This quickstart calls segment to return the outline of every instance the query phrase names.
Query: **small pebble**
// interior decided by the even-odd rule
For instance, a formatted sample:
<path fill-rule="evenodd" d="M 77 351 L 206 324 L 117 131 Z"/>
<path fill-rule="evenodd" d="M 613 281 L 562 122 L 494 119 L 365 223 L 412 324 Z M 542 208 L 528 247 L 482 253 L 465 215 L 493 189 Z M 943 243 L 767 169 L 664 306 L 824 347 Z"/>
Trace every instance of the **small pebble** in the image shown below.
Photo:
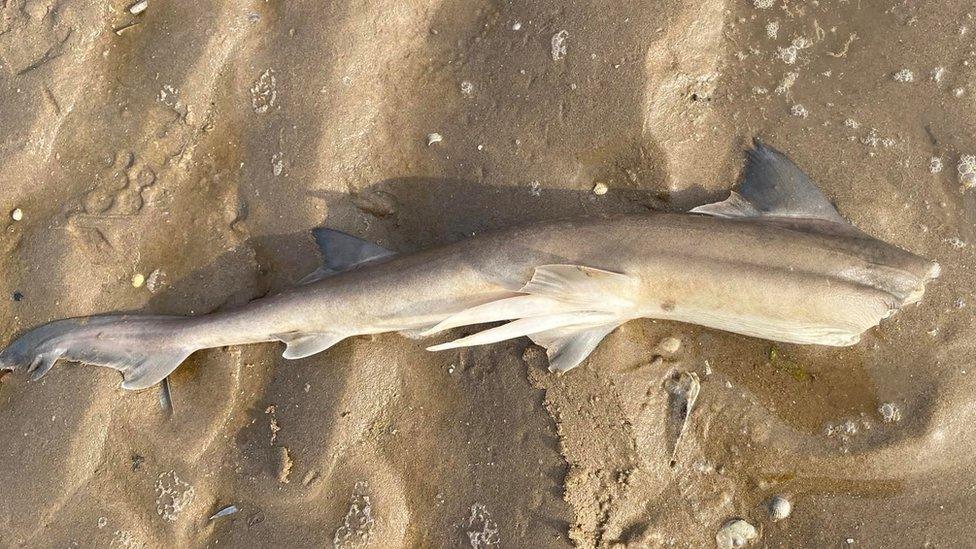
<path fill-rule="evenodd" d="M 674 355 L 680 350 L 681 344 L 681 340 L 674 337 L 667 337 L 658 344 L 658 350 L 665 355 Z"/>
<path fill-rule="evenodd" d="M 131 285 L 135 288 L 140 288 L 144 285 L 145 281 L 145 277 L 142 273 L 137 273 L 132 276 L 131 281 Z"/>
<path fill-rule="evenodd" d="M 14 301 L 16 302 L 20 302 L 24 299 L 24 295 L 23 293 L 19 291 L 15 291 L 12 296 Z"/>
<path fill-rule="evenodd" d="M 597 182 L 593 187 L 592 192 L 596 195 L 601 196 L 607 194 L 609 189 L 606 184 L 601 182 Z"/>
<path fill-rule="evenodd" d="M 427 139 L 427 146 L 431 146 L 434 144 L 439 143 L 443 141 L 443 136 L 437 132 L 428 134 Z"/>
<path fill-rule="evenodd" d="M 22 209 L 18 208 L 15 208 L 11 213 L 11 217 L 13 221 L 21 221 L 23 218 L 23 213 Z"/>
<path fill-rule="evenodd" d="M 293 462 L 287 447 L 275 447 L 276 456 L 275 463 L 276 476 L 279 482 L 287 484 L 293 467 Z"/>
<path fill-rule="evenodd" d="M 768 508 L 770 519 L 775 522 L 786 519 L 791 514 L 792 508 L 791 502 L 781 495 L 778 495 L 771 498 L 768 504 Z"/>
<path fill-rule="evenodd" d="M 302 483 L 305 487 L 309 485 L 319 478 L 319 474 L 318 471 L 310 470 L 305 475 L 303 478 Z"/>
<path fill-rule="evenodd" d="M 148 5 L 148 0 L 140 0 L 130 6 L 129 10 L 131 14 L 136 15 L 141 13 L 147 9 Z"/>

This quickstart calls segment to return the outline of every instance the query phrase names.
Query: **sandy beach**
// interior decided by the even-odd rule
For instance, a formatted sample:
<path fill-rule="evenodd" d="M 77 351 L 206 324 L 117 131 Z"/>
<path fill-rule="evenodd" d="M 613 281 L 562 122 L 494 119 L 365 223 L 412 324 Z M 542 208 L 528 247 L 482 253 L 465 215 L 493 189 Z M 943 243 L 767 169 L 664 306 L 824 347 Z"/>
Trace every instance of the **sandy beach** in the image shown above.
<path fill-rule="evenodd" d="M 727 196 L 742 171 L 745 150 L 756 136 L 792 157 L 859 230 L 940 263 L 943 272 L 923 297 L 846 348 L 787 345 L 676 323 L 640 319 L 617 328 L 582 366 L 562 376 L 547 371 L 544 351 L 526 339 L 438 353 L 398 334 L 350 338 L 315 357 L 286 361 L 277 342 L 196 352 L 170 379 L 172 409 L 160 405 L 160 390 L 122 391 L 117 371 L 63 362 L 37 383 L 16 372 L 0 378 L 0 547 L 459 547 L 486 548 L 723 547 L 731 524 L 755 547 L 967 547 L 976 539 L 976 406 L 976 156 L 976 8 L 963 1 L 796 0 L 488 1 L 475 0 L 229 1 L 6 0 L 0 8 L 0 345 L 49 320 L 117 311 L 189 315 L 221 310 L 289 287 L 320 264 L 310 229 L 326 225 L 405 253 L 498 228 L 570 216 L 686 210 Z M 701 387 L 682 431 L 674 426 L 673 390 L 693 376 Z M 789 517 L 770 512 L 776 496 L 790 502 Z"/>

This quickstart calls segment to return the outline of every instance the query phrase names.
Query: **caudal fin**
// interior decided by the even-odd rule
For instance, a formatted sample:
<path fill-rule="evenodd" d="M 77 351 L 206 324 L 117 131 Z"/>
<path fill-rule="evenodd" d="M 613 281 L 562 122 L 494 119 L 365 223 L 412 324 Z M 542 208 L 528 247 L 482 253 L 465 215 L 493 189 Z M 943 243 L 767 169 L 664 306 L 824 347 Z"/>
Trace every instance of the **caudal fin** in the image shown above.
<path fill-rule="evenodd" d="M 186 318 L 167 316 L 146 316 L 108 315 L 55 321 L 34 329 L 24 334 L 0 353 L 0 370 L 26 370 L 34 381 L 41 378 L 61 359 L 108 367 L 120 371 L 123 376 L 122 388 L 133 390 L 144 389 L 159 383 L 180 365 L 197 348 L 185 341 L 183 329 L 186 323 Z"/>

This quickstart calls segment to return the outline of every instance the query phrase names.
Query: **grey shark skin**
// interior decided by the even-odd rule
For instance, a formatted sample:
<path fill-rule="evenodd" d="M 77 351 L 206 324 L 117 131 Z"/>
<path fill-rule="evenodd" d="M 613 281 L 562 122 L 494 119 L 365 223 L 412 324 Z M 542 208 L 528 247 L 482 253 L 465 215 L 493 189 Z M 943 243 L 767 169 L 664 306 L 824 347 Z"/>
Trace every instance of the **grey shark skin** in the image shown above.
<path fill-rule="evenodd" d="M 485 234 L 434 249 L 401 256 L 343 233 L 322 229 L 314 231 L 326 264 L 297 287 L 233 310 L 194 317 L 109 315 L 55 321 L 25 333 L 0 354 L 0 368 L 25 369 L 37 380 L 61 358 L 121 370 L 125 389 L 142 389 L 160 382 L 194 351 L 212 347 L 273 341 L 286 342 L 284 358 L 295 359 L 313 355 L 350 336 L 396 331 L 425 337 L 459 326 L 505 322 L 459 339 L 428 347 L 433 350 L 484 344 L 525 336 L 547 349 L 551 371 L 568 371 L 581 363 L 614 328 L 629 320 L 644 317 L 680 321 L 781 342 L 841 346 L 857 344 L 862 333 L 907 304 L 920 301 L 927 282 L 938 275 L 939 265 L 862 233 L 845 221 L 804 173 L 782 154 L 759 143 L 750 151 L 743 181 L 727 200 L 695 208 L 688 214 L 659 213 L 549 222 Z"/>

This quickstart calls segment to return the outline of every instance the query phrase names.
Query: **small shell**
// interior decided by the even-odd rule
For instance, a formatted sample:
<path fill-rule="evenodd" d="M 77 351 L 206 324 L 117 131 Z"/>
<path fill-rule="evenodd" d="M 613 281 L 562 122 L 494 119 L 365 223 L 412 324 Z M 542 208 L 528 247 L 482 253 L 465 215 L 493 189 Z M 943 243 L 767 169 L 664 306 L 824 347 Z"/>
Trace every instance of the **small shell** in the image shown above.
<path fill-rule="evenodd" d="M 777 495 L 770 499 L 767 505 L 770 518 L 774 522 L 786 519 L 792 513 L 792 505 L 790 501 L 783 496 Z"/>
<path fill-rule="evenodd" d="M 431 146 L 434 144 L 439 143 L 443 141 L 443 136 L 440 134 L 435 132 L 427 135 L 427 146 Z"/>
<path fill-rule="evenodd" d="M 593 185 L 592 191 L 594 195 L 601 196 L 607 194 L 609 188 L 604 182 L 598 182 Z"/>
<path fill-rule="evenodd" d="M 131 285 L 135 288 L 140 288 L 144 285 L 145 281 L 145 276 L 140 273 L 135 273 L 131 278 Z"/>
<path fill-rule="evenodd" d="M 744 520 L 736 518 L 725 523 L 716 535 L 716 542 L 719 549 L 738 549 L 746 546 L 758 537 L 758 533 L 755 527 Z"/>
<path fill-rule="evenodd" d="M 23 211 L 19 208 L 15 208 L 10 214 L 13 221 L 21 221 L 23 218 Z"/>
<path fill-rule="evenodd" d="M 131 14 L 136 15 L 141 13 L 148 8 L 148 0 L 140 0 L 130 6 L 129 10 Z"/>

